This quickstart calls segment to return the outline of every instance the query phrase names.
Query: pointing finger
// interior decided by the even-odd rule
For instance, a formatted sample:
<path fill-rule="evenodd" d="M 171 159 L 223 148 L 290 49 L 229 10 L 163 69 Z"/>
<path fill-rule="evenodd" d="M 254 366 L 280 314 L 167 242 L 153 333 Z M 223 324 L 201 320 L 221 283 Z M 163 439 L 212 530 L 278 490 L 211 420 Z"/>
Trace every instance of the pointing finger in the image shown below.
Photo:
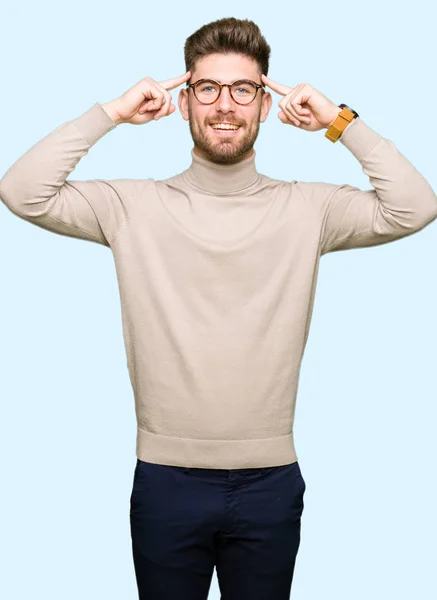
<path fill-rule="evenodd" d="M 183 83 L 189 80 L 191 76 L 191 71 L 187 71 L 184 75 L 174 78 L 159 82 L 161 86 L 168 90 L 173 89 L 177 87 Z"/>
<path fill-rule="evenodd" d="M 286 95 L 287 94 L 293 90 L 293 88 L 291 88 L 282 84 L 276 82 L 272 80 L 263 74 L 261 76 L 263 83 L 267 84 L 268 86 L 276 92 L 282 95 Z"/>

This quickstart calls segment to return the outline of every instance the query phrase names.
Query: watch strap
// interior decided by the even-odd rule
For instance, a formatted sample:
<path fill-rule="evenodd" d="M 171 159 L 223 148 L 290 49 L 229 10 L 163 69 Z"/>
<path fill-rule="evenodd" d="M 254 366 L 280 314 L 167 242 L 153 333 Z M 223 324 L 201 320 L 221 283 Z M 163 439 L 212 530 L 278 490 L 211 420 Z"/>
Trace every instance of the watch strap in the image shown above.
<path fill-rule="evenodd" d="M 359 116 L 358 113 L 343 103 L 338 106 L 341 110 L 335 120 L 331 124 L 325 134 L 325 137 L 335 144 L 341 136 L 343 132 L 350 123 L 353 120 Z"/>

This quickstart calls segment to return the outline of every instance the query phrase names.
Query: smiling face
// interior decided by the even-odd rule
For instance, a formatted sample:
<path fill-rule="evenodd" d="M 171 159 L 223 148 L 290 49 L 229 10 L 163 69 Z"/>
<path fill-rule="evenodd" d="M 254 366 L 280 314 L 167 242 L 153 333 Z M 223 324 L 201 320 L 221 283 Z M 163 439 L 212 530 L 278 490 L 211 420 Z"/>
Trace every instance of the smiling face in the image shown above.
<path fill-rule="evenodd" d="M 260 123 L 265 121 L 271 107 L 272 101 L 270 93 L 259 89 L 254 101 L 250 104 L 244 105 L 237 104 L 231 97 L 229 88 L 223 87 L 219 98 L 215 103 L 208 105 L 201 104 L 195 97 L 192 88 L 179 90 L 179 108 L 184 119 L 189 121 L 189 125 L 194 144 L 194 151 L 197 155 L 217 163 L 233 163 L 241 161 L 253 153 L 253 146 L 258 135 Z M 257 62 L 245 55 L 233 54 L 210 54 L 197 61 L 189 83 L 194 83 L 200 79 L 210 79 L 223 83 L 231 83 L 238 80 L 247 79 L 254 81 L 258 84 L 262 83 Z M 222 131 L 214 130 L 211 124 L 228 123 L 240 126 L 236 131 Z"/>

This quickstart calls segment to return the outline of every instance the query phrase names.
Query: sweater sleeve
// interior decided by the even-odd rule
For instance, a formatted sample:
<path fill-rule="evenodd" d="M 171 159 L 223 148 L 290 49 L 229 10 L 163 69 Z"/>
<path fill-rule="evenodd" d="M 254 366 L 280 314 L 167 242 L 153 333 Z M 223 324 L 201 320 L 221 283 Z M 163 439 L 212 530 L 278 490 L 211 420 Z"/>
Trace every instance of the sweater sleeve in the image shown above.
<path fill-rule="evenodd" d="M 355 118 L 343 133 L 339 141 L 348 148 L 360 163 L 363 171 L 369 178 L 370 183 L 374 189 L 365 190 L 346 184 L 339 185 L 324 183 L 297 182 L 297 186 L 306 200 L 312 204 L 322 222 L 321 239 L 321 254 L 347 249 L 379 245 L 407 236 L 423 228 L 437 217 L 437 199 L 436 195 L 428 182 L 396 147 L 392 141 L 383 137 L 373 130 L 359 118 Z"/>
<path fill-rule="evenodd" d="M 100 104 L 96 103 L 79 117 L 61 125 L 33 146 L 11 166 L 0 181 L 0 198 L 14 214 L 36 225 L 59 234 L 92 241 L 109 246 L 127 215 L 127 199 L 132 198 L 134 180 L 110 180 L 66 181 L 67 176 L 71 173 L 79 161 L 100 138 L 114 128 L 116 124 L 105 111 Z"/>

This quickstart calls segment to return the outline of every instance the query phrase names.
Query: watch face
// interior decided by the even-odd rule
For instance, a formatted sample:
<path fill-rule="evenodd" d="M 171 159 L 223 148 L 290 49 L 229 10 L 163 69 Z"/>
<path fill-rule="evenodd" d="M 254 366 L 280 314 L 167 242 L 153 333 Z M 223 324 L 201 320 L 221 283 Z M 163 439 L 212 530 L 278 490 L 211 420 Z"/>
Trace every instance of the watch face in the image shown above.
<path fill-rule="evenodd" d="M 353 113 L 355 118 L 359 117 L 358 113 L 350 107 L 348 105 L 344 104 L 340 104 L 339 107 L 343 109 L 343 108 L 347 108 L 348 109 Z"/>

